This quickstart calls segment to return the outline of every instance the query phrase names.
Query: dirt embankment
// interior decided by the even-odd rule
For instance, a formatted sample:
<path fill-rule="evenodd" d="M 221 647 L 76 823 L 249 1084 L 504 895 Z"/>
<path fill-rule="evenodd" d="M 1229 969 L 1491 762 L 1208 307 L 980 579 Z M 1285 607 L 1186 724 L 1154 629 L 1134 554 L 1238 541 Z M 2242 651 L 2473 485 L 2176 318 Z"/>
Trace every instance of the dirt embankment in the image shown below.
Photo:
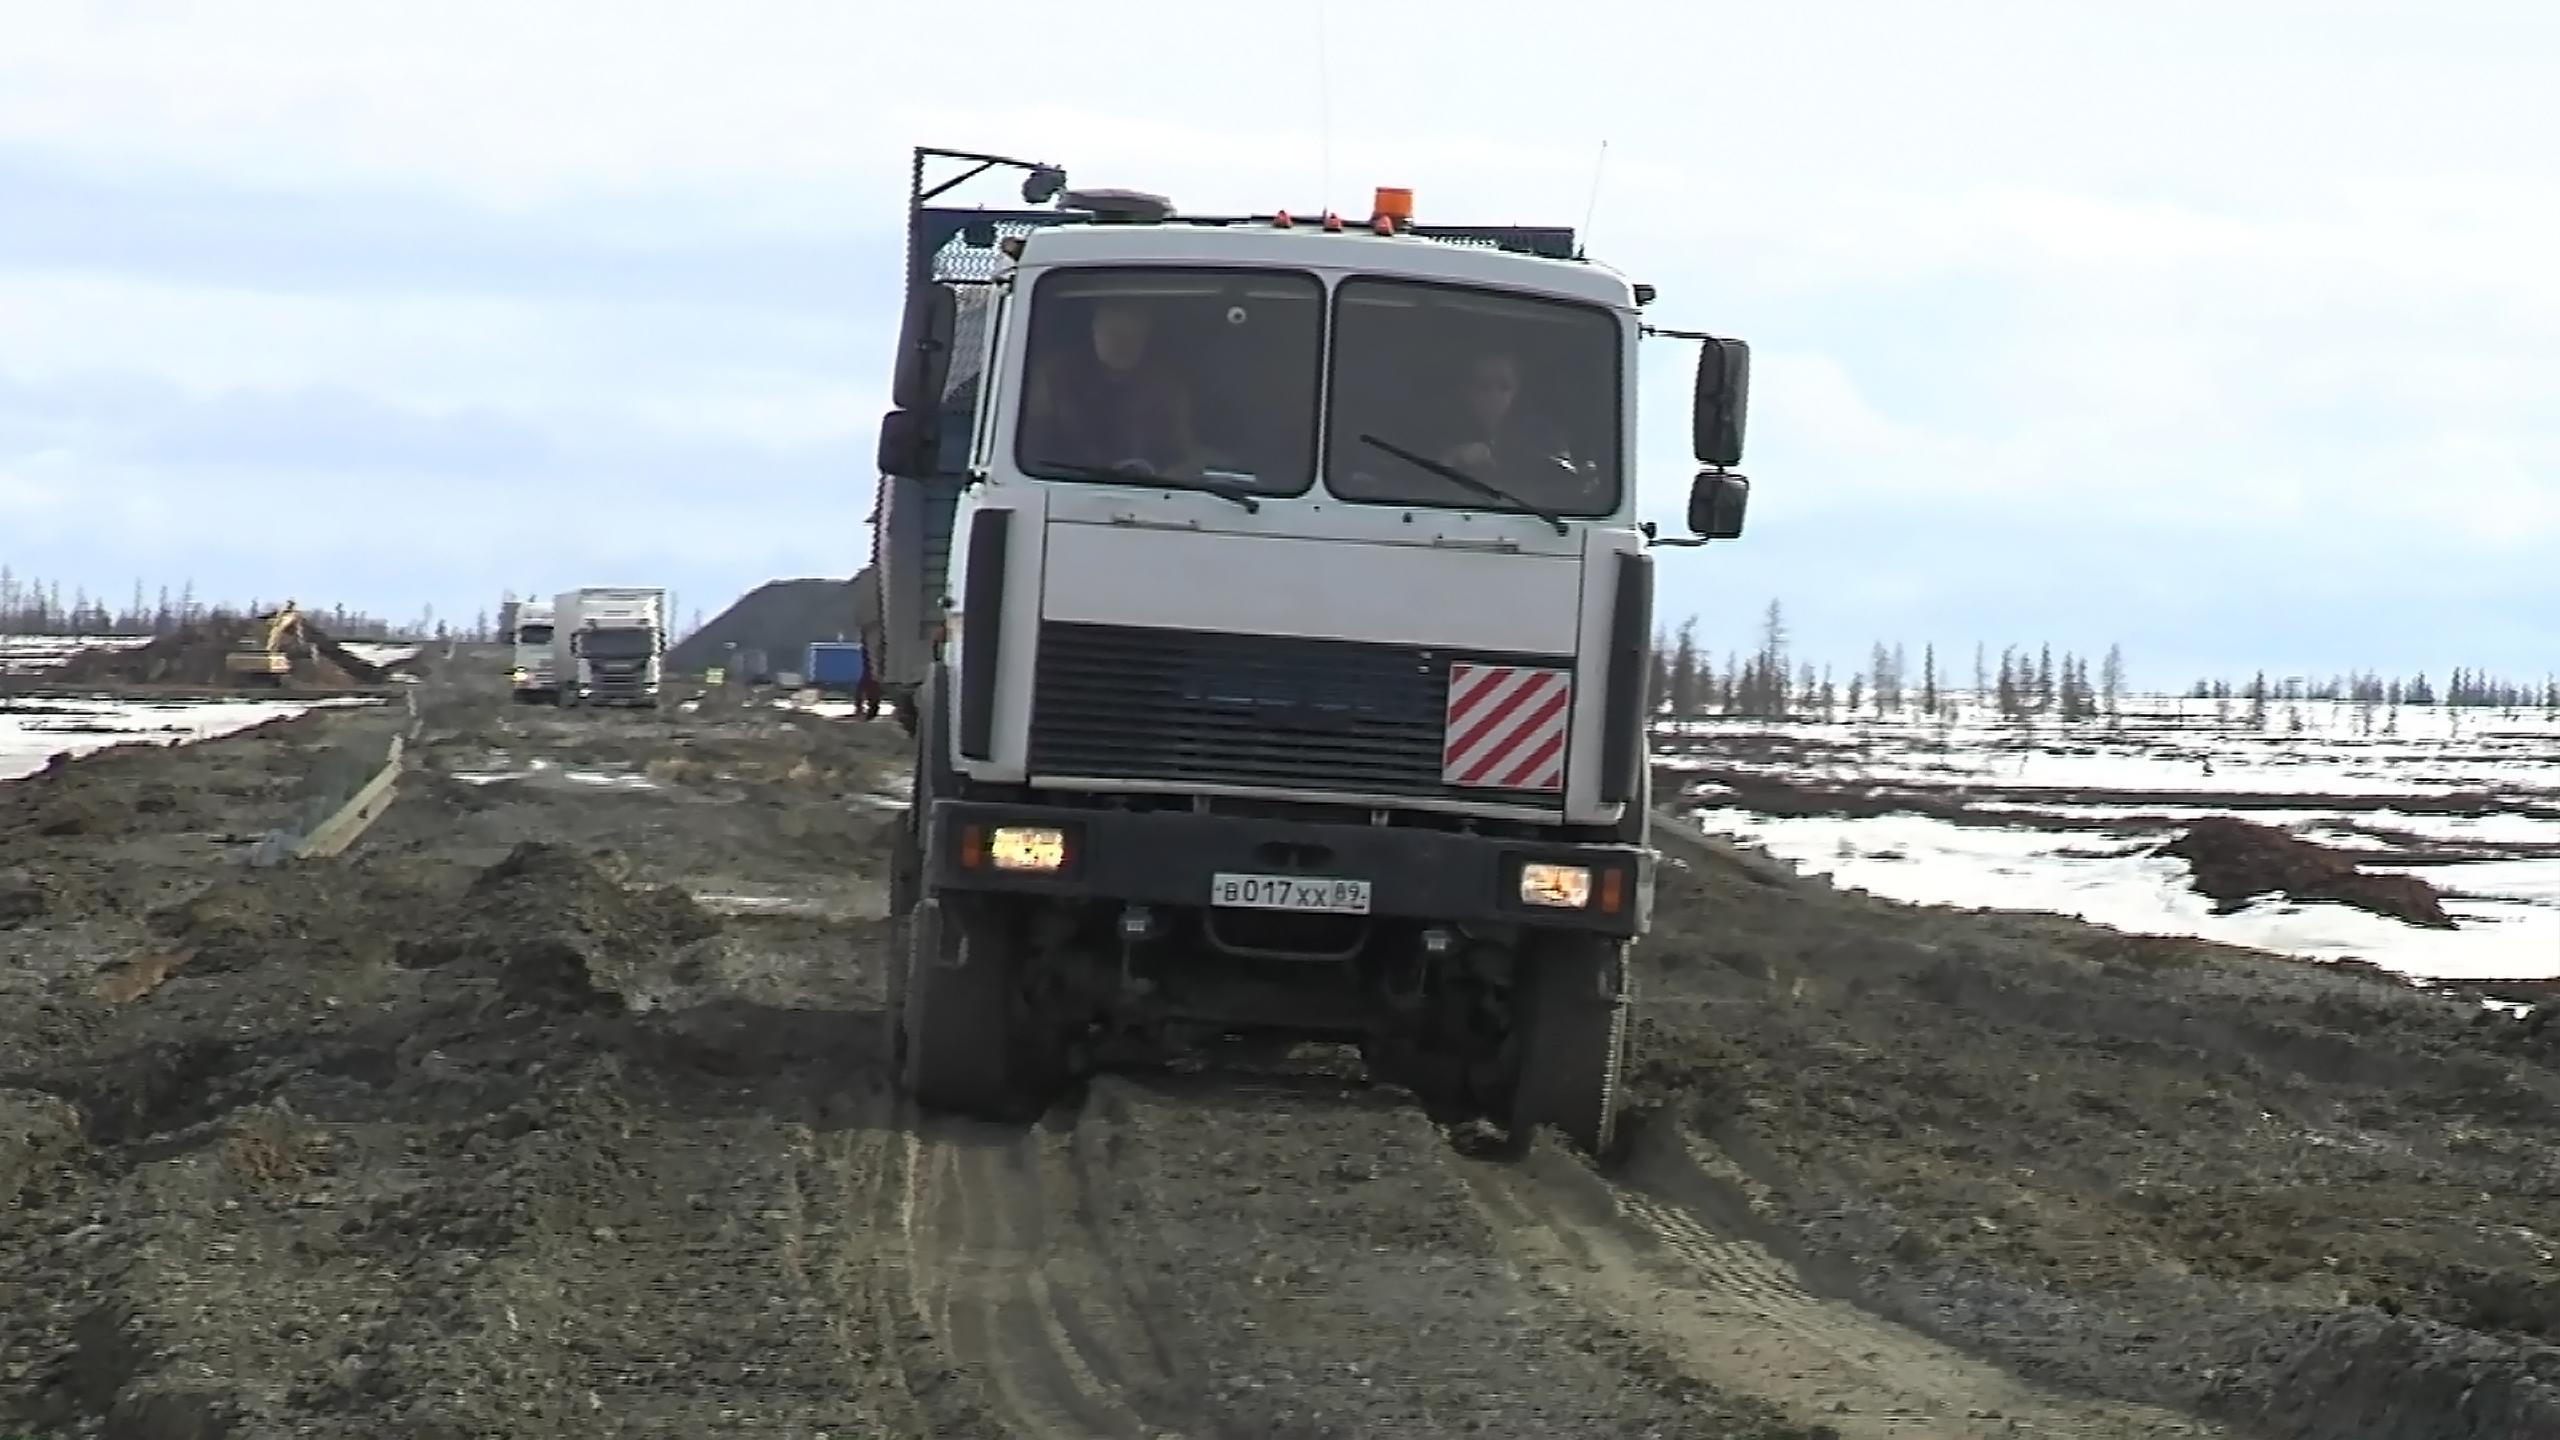
<path fill-rule="evenodd" d="M 344 865 L 238 872 L 204 836 L 254 822 L 309 729 L 65 767 L 40 786 L 0 786 L 0 874 L 75 872 L 118 903 L 0 929 L 0 1224 L 0 1428 L 149 1435 L 816 1434 L 1424 1436 L 1527 1433 L 1834 1440 L 2247 1434 L 2289 1440 L 2507 1440 L 2560 1431 L 2560 1292 L 2545 1237 L 2560 1235 L 2560 1022 L 2535 1023 L 2355 973 L 2042 919 L 1890 906 L 1723 848 L 1669 871 L 1640 977 L 1634 1141 L 1604 1172 L 1544 1146 L 1521 1164 L 1467 1159 L 1404 1098 L 1322 1050 L 1273 1071 L 1108 1076 L 1031 1128 L 917 1125 L 890 1100 L 878 1064 L 884 790 L 903 746 L 894 729 L 803 720 L 512 714 L 489 684 L 433 702 L 403 797 Z"/>
<path fill-rule="evenodd" d="M 183 624 L 138 646 L 84 650 L 74 654 L 42 678 L 53 685 L 120 685 L 213 688 L 239 684 L 226 659 L 242 648 L 262 645 L 268 624 L 262 618 L 222 616 Z M 397 667 L 377 665 L 349 651 L 306 619 L 282 645 L 291 670 L 275 679 L 278 688 L 303 691 L 338 691 L 383 684 Z"/>
<path fill-rule="evenodd" d="M 2206 817 L 2193 822 L 2160 852 L 2189 863 L 2195 889 L 2217 903 L 2218 913 L 2232 913 L 2271 895 L 2304 902 L 2333 901 L 2423 928 L 2455 929 L 2435 886 L 2420 876 L 2366 871 L 2347 855 L 2270 828 L 2229 817 Z"/>

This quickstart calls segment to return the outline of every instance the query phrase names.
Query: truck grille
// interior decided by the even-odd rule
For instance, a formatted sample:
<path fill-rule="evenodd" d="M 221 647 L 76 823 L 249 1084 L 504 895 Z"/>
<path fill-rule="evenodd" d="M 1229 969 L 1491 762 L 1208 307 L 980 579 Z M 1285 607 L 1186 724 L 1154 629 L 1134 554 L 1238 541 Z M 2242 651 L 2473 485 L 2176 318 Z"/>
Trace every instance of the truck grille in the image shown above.
<path fill-rule="evenodd" d="M 1441 780 L 1449 666 L 1453 659 L 1497 658 L 1444 650 L 1337 640 L 1044 622 L 1036 668 L 1028 763 L 1034 777 L 1065 776 L 1436 798 L 1555 807 L 1558 795 L 1450 788 Z M 1498 657 L 1548 664 L 1568 663 L 1545 657 Z"/>

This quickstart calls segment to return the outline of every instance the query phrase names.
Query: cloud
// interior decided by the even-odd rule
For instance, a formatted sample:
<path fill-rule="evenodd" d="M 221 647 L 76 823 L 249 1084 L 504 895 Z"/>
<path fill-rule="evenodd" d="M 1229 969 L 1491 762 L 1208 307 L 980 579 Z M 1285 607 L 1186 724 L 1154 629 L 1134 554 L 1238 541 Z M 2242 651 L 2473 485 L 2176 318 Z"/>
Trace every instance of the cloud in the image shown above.
<path fill-rule="evenodd" d="M 969 145 L 1065 162 L 1078 182 L 1164 190 L 1190 211 L 1364 207 L 1373 184 L 1412 185 L 1425 218 L 1582 224 L 1598 256 L 1661 289 L 1655 318 L 1755 341 L 1751 534 L 1668 562 L 1663 603 L 1742 626 L 1770 593 L 1799 602 L 1805 637 L 1855 656 L 1883 617 L 1950 636 L 2033 623 L 2061 642 L 2230 666 L 2357 648 L 2415 656 L 2461 635 L 2487 666 L 2546 667 L 2560 544 L 2560 278 L 2544 252 L 2560 220 L 2560 89 L 2546 83 L 2560 18 L 2550 7 L 2164 0 L 2137 15 L 2011 0 L 1916 8 L 1869 0 L 1679 9 L 1587 0 L 1567 26 L 1527 0 L 1488 0 L 1459 18 L 1411 0 L 1317 0 L 1233 15 L 1174 0 L 1124 0 L 1110 24 L 1027 0 L 988 0 L 961 33 L 940 13 L 818 0 L 588 0 L 368 8 L 292 0 L 131 0 L 13 12 L 0 86 L 0 532 L 111 573 L 152 534 L 242 569 L 288 563 L 217 527 L 243 487 L 328 485 L 350 507 L 409 506 L 401 559 L 342 572 L 373 604 L 485 582 L 491 518 L 537 505 L 588 517 L 541 540 L 583 565 L 659 566 L 735 590 L 855 552 L 895 307 L 907 145 Z M 1686 354 L 1661 342 L 1644 386 L 1646 513 L 1675 522 L 1686 485 Z"/>

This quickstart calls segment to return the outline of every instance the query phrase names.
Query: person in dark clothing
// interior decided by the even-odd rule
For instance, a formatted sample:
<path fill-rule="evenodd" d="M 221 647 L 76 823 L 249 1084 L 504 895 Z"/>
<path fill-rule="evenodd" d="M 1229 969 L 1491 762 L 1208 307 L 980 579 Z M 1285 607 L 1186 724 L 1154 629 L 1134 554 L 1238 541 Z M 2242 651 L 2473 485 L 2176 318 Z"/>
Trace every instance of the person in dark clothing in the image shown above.
<path fill-rule="evenodd" d="M 1143 309 L 1105 301 L 1092 315 L 1086 345 L 1049 353 L 1035 369 L 1028 391 L 1021 455 L 1032 468 L 1044 462 L 1082 469 L 1115 470 L 1135 477 L 1175 474 L 1196 466 L 1198 453 L 1192 430 L 1188 389 L 1174 367 L 1150 349 L 1152 325 Z"/>
<path fill-rule="evenodd" d="M 858 684 L 855 697 L 860 717 L 866 720 L 877 718 L 882 698 L 879 670 L 885 656 L 881 583 L 878 568 L 875 564 L 860 571 L 854 579 L 854 623 L 864 660 L 862 677 Z"/>
<path fill-rule="evenodd" d="M 1584 504 L 1588 468 L 1573 461 L 1564 432 L 1518 404 L 1522 376 L 1517 362 L 1507 353 L 1495 352 L 1480 356 L 1466 374 L 1461 438 L 1436 457 L 1444 464 L 1464 470 L 1533 502 L 1577 508 Z"/>

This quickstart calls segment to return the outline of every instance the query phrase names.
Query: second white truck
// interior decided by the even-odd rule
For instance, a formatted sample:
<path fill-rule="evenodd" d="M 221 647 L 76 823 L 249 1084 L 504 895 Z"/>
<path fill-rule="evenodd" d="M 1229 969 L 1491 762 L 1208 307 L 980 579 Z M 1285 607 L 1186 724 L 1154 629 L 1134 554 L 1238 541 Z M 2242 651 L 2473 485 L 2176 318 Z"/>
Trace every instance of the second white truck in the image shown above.
<path fill-rule="evenodd" d="M 553 605 L 553 658 L 560 705 L 654 708 L 660 704 L 668 640 L 666 619 L 667 591 L 651 587 L 587 587 L 559 593 Z"/>
<path fill-rule="evenodd" d="M 552 704 L 558 701 L 559 688 L 554 650 L 555 634 L 555 605 L 538 601 L 511 602 L 505 620 L 512 649 L 511 674 L 512 699 L 519 704 Z"/>

